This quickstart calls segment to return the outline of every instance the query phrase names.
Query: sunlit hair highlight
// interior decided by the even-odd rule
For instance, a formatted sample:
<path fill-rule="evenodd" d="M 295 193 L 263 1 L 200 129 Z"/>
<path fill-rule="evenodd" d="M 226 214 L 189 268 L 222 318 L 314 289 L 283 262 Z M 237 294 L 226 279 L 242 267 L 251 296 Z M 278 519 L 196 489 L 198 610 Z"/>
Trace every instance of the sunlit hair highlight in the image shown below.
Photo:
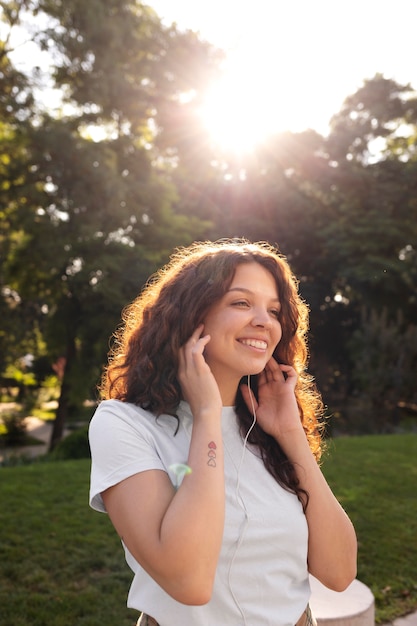
<path fill-rule="evenodd" d="M 306 336 L 308 329 L 308 307 L 298 294 L 298 283 L 284 257 L 267 242 L 251 243 L 243 239 L 212 242 L 196 242 L 187 248 L 178 248 L 171 257 L 169 263 L 152 276 L 138 297 L 124 309 L 122 325 L 116 332 L 101 386 L 102 399 L 111 398 L 136 404 L 157 415 L 166 414 L 175 415 L 182 397 L 177 375 L 179 349 L 186 342 L 212 306 L 223 297 L 229 288 L 238 265 L 255 262 L 267 269 L 275 279 L 281 305 L 280 318 L 282 337 L 274 353 L 276 361 L 294 366 L 299 376 L 296 388 L 296 394 L 301 420 L 313 453 L 319 460 L 321 452 L 321 426 L 322 402 L 311 377 L 305 372 L 308 354 Z M 257 425 L 249 440 L 259 446 L 266 468 L 282 485 L 300 494 L 293 469 L 276 442 Z M 236 400 L 236 410 L 244 435 L 251 423 L 251 416 L 238 389 Z M 256 376 L 251 376 L 251 386 L 256 390 Z"/>

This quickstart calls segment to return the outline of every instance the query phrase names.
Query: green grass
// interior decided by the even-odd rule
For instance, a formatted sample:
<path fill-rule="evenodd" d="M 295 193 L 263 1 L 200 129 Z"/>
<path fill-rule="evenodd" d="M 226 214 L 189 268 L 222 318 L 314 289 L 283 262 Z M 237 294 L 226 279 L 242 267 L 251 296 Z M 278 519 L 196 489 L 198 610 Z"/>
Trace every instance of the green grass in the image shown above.
<path fill-rule="evenodd" d="M 0 610 L 2 626 L 98 626 L 133 626 L 137 618 L 136 612 L 126 608 L 126 597 L 131 578 L 120 543 L 107 517 L 88 509 L 89 460 L 40 463 L 0 468 Z M 354 522 L 359 540 L 359 579 L 371 588 L 376 597 L 377 622 L 386 622 L 417 608 L 417 434 L 339 438 L 331 441 L 322 467 L 336 494 Z"/>
<path fill-rule="evenodd" d="M 322 469 L 334 491 L 355 525 L 359 543 L 358 578 L 370 587 L 376 598 L 376 619 L 378 623 L 390 621 L 417 608 L 417 434 L 401 434 L 337 438 L 331 441 Z"/>
<path fill-rule="evenodd" d="M 129 569 L 125 566 L 121 545 L 107 517 L 88 509 L 89 460 L 40 463 L 0 469 L 0 526 L 1 530 L 0 553 L 0 610 L 2 626 L 70 626 L 134 626 L 138 616 L 136 612 L 126 608 L 126 597 L 131 577 Z"/>

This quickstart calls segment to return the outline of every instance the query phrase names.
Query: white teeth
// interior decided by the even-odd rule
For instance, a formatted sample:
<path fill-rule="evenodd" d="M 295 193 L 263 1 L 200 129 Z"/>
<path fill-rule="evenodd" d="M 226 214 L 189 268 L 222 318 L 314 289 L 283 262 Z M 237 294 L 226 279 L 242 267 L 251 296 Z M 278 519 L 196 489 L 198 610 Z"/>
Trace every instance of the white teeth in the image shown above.
<path fill-rule="evenodd" d="M 267 348 L 267 344 L 265 341 L 252 339 L 243 339 L 239 341 L 245 345 L 246 345 L 260 349 L 265 349 Z"/>

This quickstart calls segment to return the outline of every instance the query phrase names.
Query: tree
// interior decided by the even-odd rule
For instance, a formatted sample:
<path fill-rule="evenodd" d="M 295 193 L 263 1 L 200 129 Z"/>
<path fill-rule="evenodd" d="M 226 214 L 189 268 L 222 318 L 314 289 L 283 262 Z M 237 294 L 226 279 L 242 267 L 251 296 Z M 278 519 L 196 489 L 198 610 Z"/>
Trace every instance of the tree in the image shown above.
<path fill-rule="evenodd" d="M 397 319 L 390 321 L 386 309 L 369 311 L 362 309 L 361 325 L 353 334 L 349 342 L 349 348 L 352 354 L 353 368 L 352 378 L 355 384 L 355 392 L 348 403 L 347 412 L 351 426 L 370 432 L 389 432 L 398 427 L 400 422 L 400 403 L 412 404 L 416 399 L 415 382 L 415 374 L 417 363 L 417 327 L 413 324 L 405 323 L 401 311 L 397 311 Z"/>
<path fill-rule="evenodd" d="M 417 94 L 408 86 L 403 87 L 378 75 L 368 82 L 355 95 L 348 98 L 341 112 L 334 117 L 332 131 L 326 145 L 333 164 L 331 208 L 333 215 L 324 232 L 329 242 L 328 250 L 330 255 L 339 261 L 339 275 L 337 289 L 343 297 L 360 301 L 369 305 L 385 306 L 394 314 L 399 305 L 410 320 L 417 311 L 413 294 L 416 284 L 415 266 L 411 263 L 417 237 L 417 207 L 414 199 L 417 189 L 417 161 L 406 151 L 400 153 L 399 146 L 405 143 L 398 133 L 417 136 Z M 381 152 L 370 161 L 371 143 L 381 144 Z"/>
<path fill-rule="evenodd" d="M 12 49 L 10 39 L 11 28 L 7 28 L 7 19 L 10 27 L 18 21 L 19 3 L 0 2 L 0 24 L 5 28 L 1 30 L 0 49 L 0 79 L 1 83 L 0 96 L 0 317 L 2 321 L 0 332 L 0 373 L 24 354 L 33 350 L 36 341 L 33 336 L 34 323 L 33 316 L 33 308 L 30 303 L 23 303 L 17 291 L 12 288 L 7 279 L 7 260 L 13 252 L 15 245 L 24 237 L 20 223 L 19 198 L 28 170 L 27 147 L 27 137 L 26 133 L 34 101 L 28 78 L 14 66 L 9 57 Z"/>
<path fill-rule="evenodd" d="M 385 309 L 390 320 L 397 320 L 398 310 L 408 323 L 416 319 L 416 264 L 417 216 L 415 203 L 417 178 L 415 149 L 417 132 L 417 96 L 410 86 L 403 86 L 377 75 L 346 100 L 340 112 L 334 116 L 330 135 L 326 139 L 313 132 L 280 134 L 272 139 L 252 156 L 227 165 L 228 180 L 210 187 L 212 204 L 218 211 L 217 226 L 223 234 L 265 239 L 279 244 L 301 281 L 300 288 L 311 308 L 312 368 L 319 380 L 320 386 L 339 409 L 356 383 L 351 379 L 354 364 L 349 342 L 352 333 L 362 328 L 361 310 L 363 306 L 377 310 Z"/>
<path fill-rule="evenodd" d="M 363 86 L 354 94 L 346 98 L 340 111 L 334 115 L 331 121 L 331 132 L 328 139 L 327 146 L 331 158 L 337 163 L 341 163 L 346 160 L 359 162 L 364 164 L 380 159 L 382 154 L 389 154 L 389 144 L 408 134 L 410 125 L 415 127 L 417 116 L 417 96 L 415 90 L 409 85 L 401 85 L 392 79 L 387 79 L 381 74 L 377 74 L 371 79 L 365 80 Z"/>
<path fill-rule="evenodd" d="M 408 86 L 402 86 L 378 75 L 373 79 L 365 82 L 364 86 L 346 100 L 341 112 L 334 117 L 326 148 L 330 165 L 327 201 L 327 221 L 323 222 L 322 239 L 325 244 L 327 261 L 332 270 L 332 290 L 339 302 L 339 308 L 349 311 L 350 321 L 343 327 L 349 331 L 343 340 L 345 359 L 341 369 L 347 381 L 345 386 L 351 394 L 359 383 L 356 373 L 358 355 L 347 349 L 350 335 L 357 332 L 362 338 L 362 345 L 367 345 L 364 337 L 373 323 L 379 323 L 374 313 L 368 321 L 360 314 L 363 307 L 370 311 L 385 311 L 386 325 L 396 324 L 399 315 L 404 320 L 402 333 L 416 319 L 417 309 L 416 289 L 417 283 L 415 242 L 417 238 L 417 206 L 415 202 L 417 175 L 414 145 L 417 127 L 417 94 Z M 381 361 L 389 359 L 389 352 L 384 353 L 386 345 L 380 341 Z M 397 346 L 399 352 L 402 337 Z"/>
<path fill-rule="evenodd" d="M 154 12 L 135 2 L 105 0 L 86 4 L 78 2 L 40 2 L 30 7 L 33 12 L 43 11 L 42 26 L 34 37 L 55 56 L 55 84 L 62 89 L 70 108 L 58 118 L 38 109 L 31 124 L 25 126 L 27 170 L 16 198 L 16 216 L 20 214 L 20 232 L 8 254 L 5 269 L 7 283 L 24 303 L 31 303 L 36 309 L 52 362 L 60 357 L 63 365 L 61 391 L 51 442 L 52 449 L 61 438 L 69 408 L 91 393 L 99 376 L 110 334 L 120 317 L 121 307 L 134 297 L 153 270 L 165 260 L 174 246 L 191 242 L 207 229 L 206 222 L 173 212 L 175 189 L 155 164 L 157 154 L 151 129 L 157 119 L 159 104 L 166 106 L 186 87 L 193 87 L 193 75 L 184 64 L 184 46 L 191 45 L 201 55 L 189 57 L 191 69 L 199 68 L 198 79 L 210 65 L 205 44 L 199 45 L 195 37 L 163 27 Z M 98 130 L 102 133 L 100 141 L 92 141 L 92 133 Z"/>

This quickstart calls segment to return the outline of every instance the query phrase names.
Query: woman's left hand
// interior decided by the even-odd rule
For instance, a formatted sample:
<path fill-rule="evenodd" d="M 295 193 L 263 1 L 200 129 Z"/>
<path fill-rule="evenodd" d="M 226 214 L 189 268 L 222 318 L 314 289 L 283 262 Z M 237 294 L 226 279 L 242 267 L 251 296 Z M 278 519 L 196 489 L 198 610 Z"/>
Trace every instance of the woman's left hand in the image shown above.
<path fill-rule="evenodd" d="M 294 391 L 298 377 L 296 372 L 291 366 L 278 364 L 272 357 L 258 379 L 258 402 L 246 384 L 242 386 L 241 390 L 248 409 L 252 412 L 252 399 L 258 422 L 262 429 L 276 439 L 287 456 L 293 463 L 300 485 L 309 495 L 306 517 L 309 531 L 308 554 L 308 571 L 326 586 L 335 591 L 343 591 L 356 575 L 356 558 L 357 550 L 355 533 L 352 524 L 330 489 L 312 453 L 300 419 L 300 415 Z"/>
<path fill-rule="evenodd" d="M 247 385 L 242 385 L 241 389 L 243 397 L 248 408 L 251 412 L 255 409 L 258 423 L 263 430 L 278 440 L 283 436 L 293 431 L 302 429 L 299 411 L 295 395 L 295 387 L 298 379 L 298 375 L 292 366 L 277 363 L 275 359 L 271 358 L 263 371 L 258 377 L 258 401 Z"/>

